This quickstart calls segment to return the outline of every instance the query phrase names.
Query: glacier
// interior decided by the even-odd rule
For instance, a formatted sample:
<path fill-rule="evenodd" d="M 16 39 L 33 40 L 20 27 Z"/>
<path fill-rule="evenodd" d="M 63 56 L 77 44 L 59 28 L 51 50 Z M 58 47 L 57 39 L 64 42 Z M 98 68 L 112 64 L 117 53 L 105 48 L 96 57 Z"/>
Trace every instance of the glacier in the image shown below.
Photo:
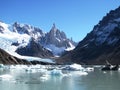
<path fill-rule="evenodd" d="M 27 44 L 28 46 L 28 44 L 31 39 L 31 37 L 29 35 L 25 34 L 21 34 L 13 32 L 12 33 L 9 29 L 9 25 L 4 23 L 0 22 L 0 26 L 4 27 L 4 29 L 3 29 L 1 34 L 0 32 L 0 40 L 1 44 L 0 42 L 0 48 L 4 50 L 9 53 L 9 54 L 19 58 L 21 59 L 25 59 L 29 61 L 37 60 L 38 61 L 46 62 L 51 63 L 55 63 L 53 60 L 49 59 L 44 59 L 37 57 L 24 56 L 20 55 L 15 52 L 17 48 L 23 46 L 21 47 L 25 47 Z M 14 43 L 18 43 L 19 45 L 18 46 L 12 45 Z"/>

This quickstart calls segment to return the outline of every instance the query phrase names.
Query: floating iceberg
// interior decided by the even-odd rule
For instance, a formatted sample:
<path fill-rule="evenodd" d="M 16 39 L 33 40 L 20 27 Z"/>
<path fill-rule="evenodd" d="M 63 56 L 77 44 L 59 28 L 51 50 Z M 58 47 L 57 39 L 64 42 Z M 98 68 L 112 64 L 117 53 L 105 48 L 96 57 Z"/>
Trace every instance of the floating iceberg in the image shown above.
<path fill-rule="evenodd" d="M 0 68 L 4 68 L 4 65 L 2 64 L 0 64 Z"/>
<path fill-rule="evenodd" d="M 81 65 L 77 64 L 73 63 L 75 64 L 65 66 L 63 69 L 63 70 L 67 70 L 76 71 L 84 71 L 85 67 L 84 69 Z"/>
<path fill-rule="evenodd" d="M 90 72 L 90 71 L 94 71 L 94 68 L 90 67 L 85 68 L 85 71 Z"/>
<path fill-rule="evenodd" d="M 71 73 L 73 74 L 71 75 L 75 76 L 78 75 L 76 76 L 88 75 L 88 73 L 84 71 L 76 71 Z"/>
<path fill-rule="evenodd" d="M 5 67 L 3 64 L 0 64 L 0 71 L 3 71 Z"/>
<path fill-rule="evenodd" d="M 41 81 L 45 81 L 49 79 L 49 75 L 47 74 L 45 74 L 41 76 L 40 79 Z"/>
<path fill-rule="evenodd" d="M 50 75 L 60 76 L 63 75 L 62 70 L 60 70 L 54 69 L 50 71 Z"/>
<path fill-rule="evenodd" d="M 10 69 L 23 69 L 27 68 L 27 65 L 10 65 Z"/>
<path fill-rule="evenodd" d="M 8 81 L 12 79 L 13 77 L 11 75 L 7 74 L 3 75 L 0 75 L 0 79 L 3 80 Z"/>
<path fill-rule="evenodd" d="M 33 73 L 37 72 L 46 73 L 47 71 L 46 67 L 42 65 L 31 65 L 29 66 L 24 70 L 29 73 Z"/>

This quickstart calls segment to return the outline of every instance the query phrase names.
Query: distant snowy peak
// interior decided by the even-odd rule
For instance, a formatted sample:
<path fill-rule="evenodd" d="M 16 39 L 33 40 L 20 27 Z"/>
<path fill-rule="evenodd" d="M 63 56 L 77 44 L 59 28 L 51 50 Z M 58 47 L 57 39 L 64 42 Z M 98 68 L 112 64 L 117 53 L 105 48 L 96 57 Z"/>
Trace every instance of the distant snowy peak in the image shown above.
<path fill-rule="evenodd" d="M 54 53 L 54 55 L 59 55 L 66 50 L 73 50 L 75 48 L 76 44 L 74 41 L 67 38 L 65 33 L 64 32 L 59 30 L 60 29 L 57 29 L 55 24 L 54 23 L 50 31 L 47 33 L 46 34 L 44 38 L 45 39 L 41 39 L 44 41 L 40 41 L 44 44 L 45 48 L 46 48 Z"/>
<path fill-rule="evenodd" d="M 66 48 L 72 46 L 68 43 L 71 42 L 72 45 L 75 46 L 72 40 L 71 40 L 67 38 L 65 33 L 64 32 L 59 30 L 60 29 L 57 29 L 55 25 L 54 23 L 50 31 L 51 32 L 48 32 L 45 38 L 46 40 L 45 44 L 53 44 L 58 47 L 65 47 Z"/>
<path fill-rule="evenodd" d="M 64 32 L 59 30 L 59 29 L 56 28 L 56 27 L 54 23 L 49 33 L 50 35 L 59 41 L 67 39 L 67 38 Z"/>
<path fill-rule="evenodd" d="M 45 33 L 42 33 L 44 32 L 40 29 L 36 27 L 34 27 L 30 25 L 24 24 L 20 24 L 17 22 L 16 21 L 13 25 L 13 32 L 15 32 L 21 34 L 27 34 L 36 39 L 39 37 L 41 37 L 45 35 Z"/>
<path fill-rule="evenodd" d="M 32 38 L 26 34 L 21 34 L 23 35 L 16 33 L 12 32 L 10 29 L 11 25 L 3 23 L 4 22 L 0 22 L 0 40 L 2 40 L 2 45 L 0 45 L 0 48 L 4 48 L 2 49 L 9 51 L 8 48 L 10 48 L 12 44 L 13 43 L 17 43 L 15 42 L 20 43 L 18 44 L 22 46 L 23 45 L 24 46 L 28 44 L 30 39 Z M 7 47 L 4 47 L 5 46 Z"/>
<path fill-rule="evenodd" d="M 48 32 L 46 37 L 50 39 L 50 42 L 47 43 L 51 43 L 51 44 L 56 42 L 60 43 L 62 41 L 66 39 L 66 34 L 65 36 L 64 32 L 62 32 L 56 28 L 55 24 L 53 24 L 53 26 L 51 30 L 49 31 L 51 32 Z"/>
<path fill-rule="evenodd" d="M 61 40 L 63 39 L 67 39 L 67 38 L 64 32 L 59 30 L 58 28 L 57 30 L 55 23 L 54 23 L 49 33 L 50 34 L 54 37 L 57 38 Z"/>
<path fill-rule="evenodd" d="M 11 25 L 6 24 L 2 22 L 0 22 L 0 33 L 9 33 L 10 32 L 9 27 Z"/>

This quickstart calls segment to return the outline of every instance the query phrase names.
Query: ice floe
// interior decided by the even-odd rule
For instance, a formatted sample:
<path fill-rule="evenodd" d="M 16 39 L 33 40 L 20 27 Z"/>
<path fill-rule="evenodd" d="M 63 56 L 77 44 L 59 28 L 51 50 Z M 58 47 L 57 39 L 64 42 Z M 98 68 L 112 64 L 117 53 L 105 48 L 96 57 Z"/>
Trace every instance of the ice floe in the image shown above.
<path fill-rule="evenodd" d="M 84 71 L 77 71 L 72 73 L 73 76 L 78 75 L 76 76 L 88 75 L 88 73 Z"/>
<path fill-rule="evenodd" d="M 71 77 L 77 75 L 75 76 L 89 75 L 87 74 L 91 71 L 94 71 L 94 68 L 90 67 L 85 68 L 79 64 L 72 64 L 70 65 L 10 65 L 6 66 L 10 68 L 7 69 L 14 75 L 14 71 L 15 73 L 17 72 L 18 74 L 22 72 L 23 73 L 27 73 L 31 74 L 38 73 L 40 74 L 40 78 L 38 78 L 42 81 L 45 81 L 49 79 L 49 77 Z M 2 76 L 1 74 L 0 78 L 1 80 L 8 79 L 12 78 L 12 76 L 8 75 L 4 75 Z M 5 66 L 1 64 L 0 68 L 4 68 Z"/>
<path fill-rule="evenodd" d="M 90 71 L 94 71 L 94 68 L 92 67 L 89 67 L 85 68 L 85 71 L 90 72 Z"/>
<path fill-rule="evenodd" d="M 45 74 L 41 76 L 40 79 L 41 81 L 45 81 L 49 79 L 50 76 L 47 74 Z"/>
<path fill-rule="evenodd" d="M 49 74 L 52 75 L 59 76 L 63 75 L 62 70 L 52 69 L 54 70 L 51 70 Z"/>
<path fill-rule="evenodd" d="M 9 81 L 9 80 L 13 78 L 12 76 L 8 74 L 3 74 L 5 75 L 0 75 L 0 79 L 3 80 Z"/>
<path fill-rule="evenodd" d="M 63 70 L 67 70 L 76 71 L 84 71 L 84 69 L 81 65 L 77 64 L 73 63 L 75 64 L 67 65 L 63 68 Z"/>

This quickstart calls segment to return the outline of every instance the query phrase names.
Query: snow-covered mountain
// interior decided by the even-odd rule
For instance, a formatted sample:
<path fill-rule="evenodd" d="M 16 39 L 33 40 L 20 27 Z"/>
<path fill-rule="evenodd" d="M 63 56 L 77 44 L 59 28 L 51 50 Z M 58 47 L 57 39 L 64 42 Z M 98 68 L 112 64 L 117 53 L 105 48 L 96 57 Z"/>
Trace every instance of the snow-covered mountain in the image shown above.
<path fill-rule="evenodd" d="M 8 52 L 15 52 L 15 51 L 17 48 L 17 46 L 11 44 L 16 43 L 18 43 L 19 46 L 23 46 L 23 47 L 27 45 L 28 45 L 29 42 L 31 38 L 29 35 L 25 34 L 20 34 L 12 32 L 9 28 L 10 28 L 10 25 L 6 24 L 2 22 L 0 22 L 0 32 L 1 30 L 0 36 L 0 40 L 1 44 L 0 42 L 0 48 L 1 48 Z"/>
<path fill-rule="evenodd" d="M 50 51 L 46 49 L 38 43 L 36 42 L 34 38 L 31 38 L 31 39 L 28 45 L 24 47 L 22 46 L 23 47 L 18 47 L 16 51 L 18 54 L 27 56 L 31 56 L 44 58 L 48 58 L 53 57 L 52 51 L 51 53 Z"/>
<path fill-rule="evenodd" d="M 39 41 L 44 47 L 45 45 L 45 49 L 46 48 L 51 51 L 52 51 L 54 55 L 59 55 L 66 50 L 67 51 L 73 50 L 75 48 L 76 44 L 73 40 L 68 39 L 63 31 L 60 31 L 60 30 L 56 28 L 55 24 L 54 23 L 50 31 L 51 32 L 49 32 L 44 35 L 46 36 L 39 40 Z"/>
<path fill-rule="evenodd" d="M 103 18 L 96 26 L 94 26 L 93 30 L 89 33 L 87 35 L 81 42 L 79 42 L 78 46 L 71 52 L 70 52 L 62 57 L 63 60 L 67 59 L 73 62 L 89 64 L 104 64 L 105 62 L 105 60 L 107 60 L 112 63 L 114 64 L 118 64 L 119 63 L 120 65 L 120 59 L 119 61 L 120 55 L 120 7 L 116 9 L 111 11 L 104 17 Z"/>
<path fill-rule="evenodd" d="M 5 22 L 0 22 L 0 48 L 4 50 L 10 54 L 19 58 L 33 60 L 39 60 L 39 62 L 41 57 L 42 58 L 49 58 L 55 56 L 53 55 L 58 55 L 62 53 L 64 51 L 68 49 L 72 49 L 74 48 L 76 43 L 66 37 L 65 33 L 60 31 L 53 25 L 52 29 L 47 33 L 43 32 L 41 29 L 34 27 L 30 25 L 25 24 L 21 24 L 17 22 L 16 22 L 12 25 L 4 23 Z M 53 61 L 47 60 L 45 61 L 49 61 L 51 62 Z M 37 58 L 31 58 L 34 57 L 35 57 Z M 38 58 L 36 57 L 40 57 L 40 58 Z M 30 57 L 31 55 L 32 57 Z"/>
<path fill-rule="evenodd" d="M 8 57 L 12 57 L 14 58 L 15 55 L 15 59 L 19 61 L 23 60 L 22 59 L 30 61 L 34 61 L 33 60 L 40 62 L 38 63 L 43 62 L 53 63 L 55 62 L 50 59 L 41 59 L 40 57 L 36 57 L 24 56 L 26 55 L 22 56 L 15 52 L 18 48 L 22 47 L 26 47 L 30 45 L 29 43 L 31 42 L 32 38 L 32 37 L 26 34 L 20 34 L 12 31 L 14 30 L 10 29 L 12 28 L 12 26 L 8 24 L 6 24 L 2 22 L 0 22 L 0 47 L 2 50 L 2 52 L 1 53 L 5 52 L 3 50 L 4 50 L 11 55 L 5 54 L 9 56 L 5 56 Z M 42 53 L 45 53 L 44 50 L 46 51 L 48 50 L 46 48 L 46 50 L 43 48 L 41 49 L 44 49 Z M 13 62 L 15 61 L 11 61 L 12 63 Z M 40 49 L 39 47 L 38 51 Z M 7 59 L 10 60 L 9 58 Z M 11 63 L 6 63 L 9 64 Z M 8 62 L 10 62 L 8 61 L 6 61 Z M 19 58 L 21 59 L 18 59 Z M 12 60 L 14 59 L 11 59 Z"/>
<path fill-rule="evenodd" d="M 26 24 L 21 24 L 17 22 L 15 22 L 12 26 L 13 30 L 12 28 L 12 31 L 20 34 L 25 34 L 30 35 L 28 36 L 35 38 L 33 39 L 38 39 L 38 38 L 46 36 L 45 35 L 45 34 L 40 28 L 34 27 L 30 25 Z"/>
<path fill-rule="evenodd" d="M 50 32 L 47 33 L 43 32 L 44 31 L 40 29 L 26 24 L 20 24 L 16 22 L 13 24 L 13 32 L 21 34 L 26 34 L 34 39 L 36 43 L 42 46 L 53 53 L 55 55 L 59 55 L 66 50 L 68 51 L 69 50 L 73 50 L 75 48 L 76 44 L 75 42 L 67 38 L 64 32 L 61 31 L 56 28 L 55 24 L 54 23 L 50 31 Z M 19 49 L 20 51 L 20 48 Z"/>

